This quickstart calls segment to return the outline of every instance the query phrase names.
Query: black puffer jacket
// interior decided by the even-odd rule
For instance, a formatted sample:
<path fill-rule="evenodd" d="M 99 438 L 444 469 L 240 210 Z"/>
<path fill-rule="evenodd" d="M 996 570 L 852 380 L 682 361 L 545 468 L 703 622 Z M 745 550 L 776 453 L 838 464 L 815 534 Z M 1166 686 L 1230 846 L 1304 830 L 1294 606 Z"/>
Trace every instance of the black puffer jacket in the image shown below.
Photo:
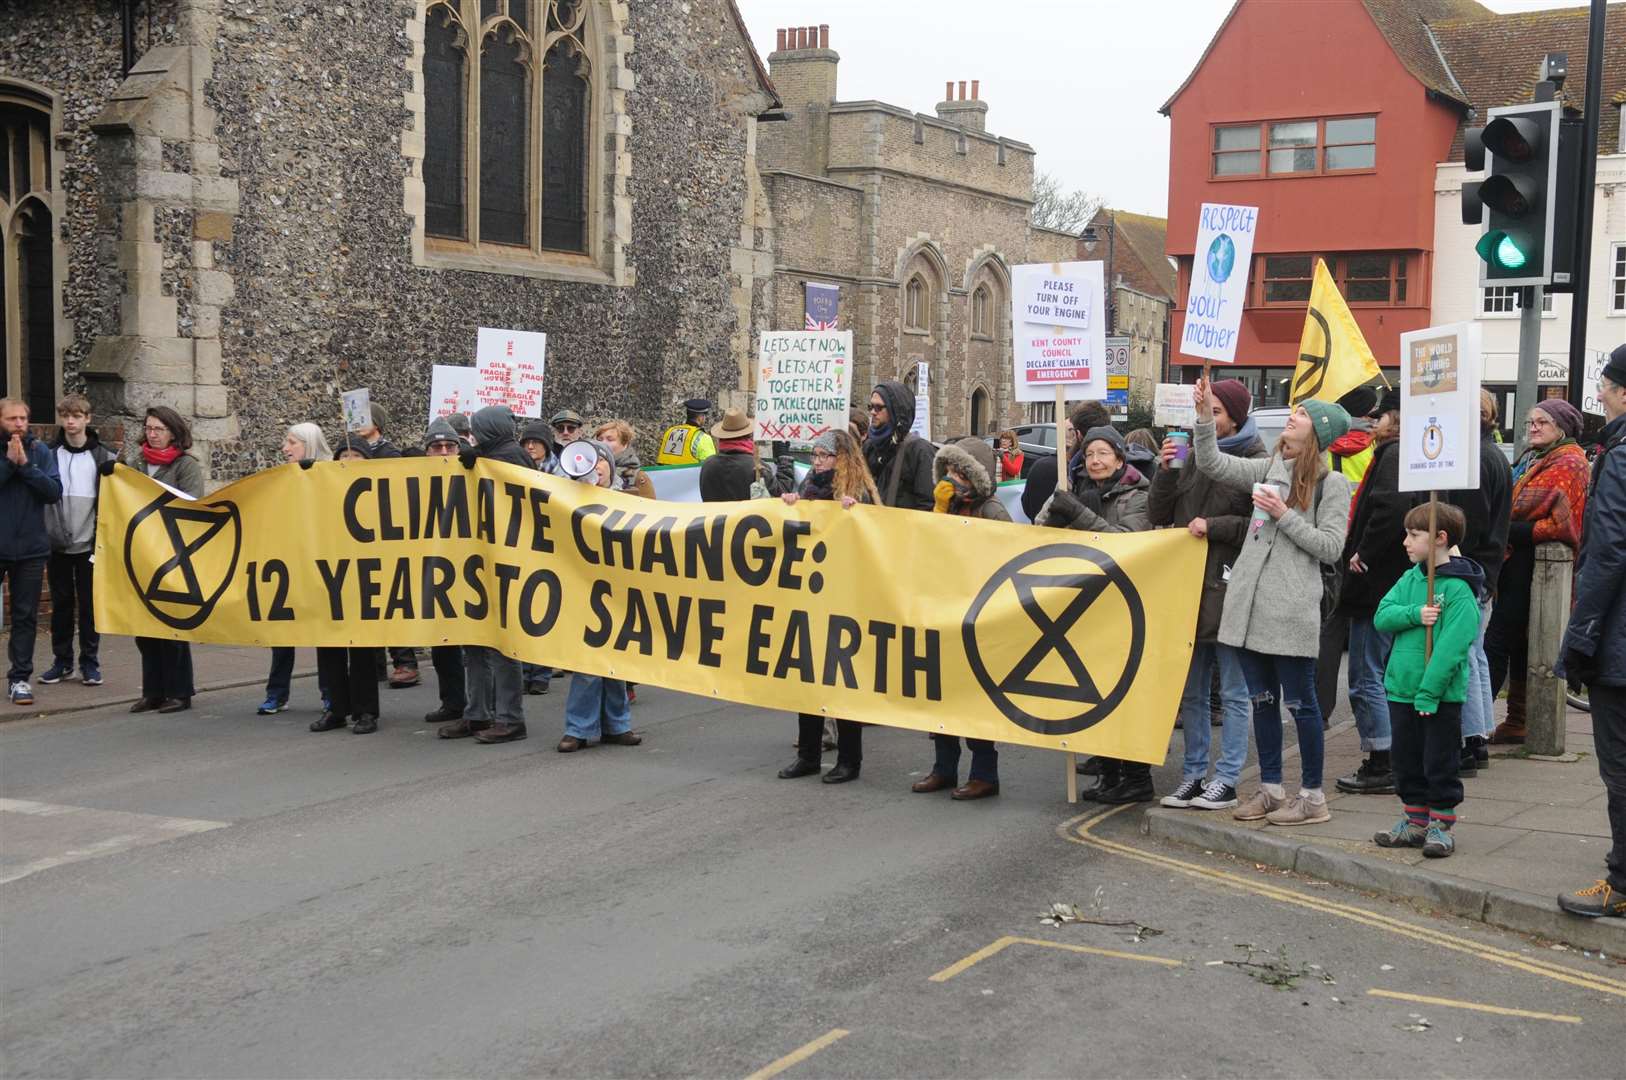
<path fill-rule="evenodd" d="M 474 413 L 470 419 L 471 432 L 475 439 L 479 457 L 507 463 L 534 470 L 536 465 L 515 438 L 516 425 L 513 415 L 506 406 L 487 406 Z"/>
<path fill-rule="evenodd" d="M 1378 444 L 1356 497 L 1357 501 L 1340 560 L 1341 587 L 1338 610 L 1352 617 L 1371 618 L 1384 596 L 1412 565 L 1403 545 L 1405 537 L 1404 517 L 1419 502 L 1416 494 L 1398 490 L 1400 457 L 1398 438 Z M 1357 552 L 1367 569 L 1364 573 L 1351 572 L 1347 563 Z"/>
<path fill-rule="evenodd" d="M 1236 564 L 1252 512 L 1251 493 L 1240 488 L 1217 484 L 1203 476 L 1188 459 L 1181 469 L 1160 469 L 1151 484 L 1148 513 L 1152 526 L 1184 528 L 1196 517 L 1206 519 L 1208 545 L 1204 581 L 1197 622 L 1197 642 L 1214 643 L 1217 638 L 1226 590 L 1226 568 Z M 1264 444 L 1257 436 L 1226 452 L 1238 457 L 1260 459 L 1267 457 Z"/>
<path fill-rule="evenodd" d="M 935 483 L 933 468 L 935 452 L 932 444 L 910 432 L 914 417 L 914 396 L 900 381 L 886 381 L 873 388 L 886 402 L 893 423 L 887 438 L 878 440 L 872 437 L 864 443 L 863 452 L 884 505 L 900 508 L 931 511 L 934 505 L 933 490 Z"/>
<path fill-rule="evenodd" d="M 1572 615 L 1562 646 L 1563 653 L 1576 652 L 1592 657 L 1592 682 L 1613 687 L 1626 686 L 1626 416 L 1616 418 L 1604 427 L 1584 513 L 1582 546 L 1578 557 Z"/>
<path fill-rule="evenodd" d="M 1478 488 L 1445 492 L 1442 498 L 1463 510 L 1466 520 L 1465 536 L 1460 548 L 1465 556 L 1479 564 L 1484 571 L 1488 587 L 1494 591 L 1505 555 L 1510 525 L 1512 477 L 1510 464 L 1487 428 L 1482 435 L 1480 461 L 1480 482 Z"/>

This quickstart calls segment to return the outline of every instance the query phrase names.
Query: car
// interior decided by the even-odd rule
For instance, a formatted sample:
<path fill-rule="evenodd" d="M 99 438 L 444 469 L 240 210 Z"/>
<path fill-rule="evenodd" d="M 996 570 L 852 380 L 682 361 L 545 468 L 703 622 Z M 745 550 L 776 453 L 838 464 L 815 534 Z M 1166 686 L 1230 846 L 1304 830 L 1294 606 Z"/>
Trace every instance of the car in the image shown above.
<path fill-rule="evenodd" d="M 1022 477 L 1026 478 L 1035 462 L 1040 458 L 1056 456 L 1056 424 L 1017 424 L 1006 430 L 1014 431 L 1023 454 Z M 998 452 L 998 434 L 984 436 L 985 441 Z"/>

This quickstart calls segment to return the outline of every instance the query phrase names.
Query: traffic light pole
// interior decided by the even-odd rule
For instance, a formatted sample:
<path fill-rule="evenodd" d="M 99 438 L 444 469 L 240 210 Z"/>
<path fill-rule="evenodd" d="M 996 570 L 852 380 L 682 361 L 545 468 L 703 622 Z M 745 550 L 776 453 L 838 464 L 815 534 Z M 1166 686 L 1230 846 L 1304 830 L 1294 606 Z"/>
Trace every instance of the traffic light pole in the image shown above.
<path fill-rule="evenodd" d="M 1587 311 L 1589 302 L 1596 168 L 1598 151 L 1602 79 L 1596 75 L 1604 70 L 1603 50 L 1607 0 L 1591 0 L 1587 77 L 1583 118 L 1583 141 L 1577 189 L 1573 194 L 1576 199 L 1576 228 L 1568 381 L 1568 400 L 1579 407 L 1585 396 L 1584 378 L 1586 358 Z"/>
<path fill-rule="evenodd" d="M 1511 419 L 1517 453 L 1523 454 L 1528 442 L 1528 428 L 1526 419 L 1535 405 L 1538 386 L 1541 318 L 1544 290 L 1541 285 L 1521 287 L 1520 291 L 1520 327 L 1517 378 L 1515 394 L 1514 415 Z"/>

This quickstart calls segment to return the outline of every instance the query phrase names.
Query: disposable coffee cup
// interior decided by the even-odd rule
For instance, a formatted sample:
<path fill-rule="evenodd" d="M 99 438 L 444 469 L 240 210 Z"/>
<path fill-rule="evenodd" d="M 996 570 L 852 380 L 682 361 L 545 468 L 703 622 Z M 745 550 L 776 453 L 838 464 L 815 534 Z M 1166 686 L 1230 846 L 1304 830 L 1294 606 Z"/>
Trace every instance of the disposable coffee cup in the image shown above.
<path fill-rule="evenodd" d="M 1255 494 L 1268 491 L 1274 491 L 1280 494 L 1285 494 L 1285 486 L 1279 482 L 1260 482 L 1253 485 L 1253 490 Z M 1255 506 L 1253 510 L 1251 519 L 1253 532 L 1257 532 L 1264 522 L 1269 520 L 1269 514 L 1262 508 Z"/>
<path fill-rule="evenodd" d="M 1190 445 L 1190 434 L 1183 431 L 1172 431 L 1167 434 L 1166 438 L 1174 444 L 1174 453 L 1169 463 L 1169 467 L 1173 469 L 1181 469 L 1189 453 Z"/>

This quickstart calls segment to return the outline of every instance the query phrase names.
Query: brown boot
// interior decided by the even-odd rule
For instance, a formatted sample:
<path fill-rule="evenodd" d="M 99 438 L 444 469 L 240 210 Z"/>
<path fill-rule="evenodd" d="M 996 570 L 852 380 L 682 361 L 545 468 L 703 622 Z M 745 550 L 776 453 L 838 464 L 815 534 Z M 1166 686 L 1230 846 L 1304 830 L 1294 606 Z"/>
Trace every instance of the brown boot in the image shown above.
<path fill-rule="evenodd" d="M 1489 740 L 1491 744 L 1505 745 L 1526 743 L 1526 683 L 1522 681 L 1509 681 L 1508 688 L 1508 708 L 1506 718 L 1494 730 Z"/>

